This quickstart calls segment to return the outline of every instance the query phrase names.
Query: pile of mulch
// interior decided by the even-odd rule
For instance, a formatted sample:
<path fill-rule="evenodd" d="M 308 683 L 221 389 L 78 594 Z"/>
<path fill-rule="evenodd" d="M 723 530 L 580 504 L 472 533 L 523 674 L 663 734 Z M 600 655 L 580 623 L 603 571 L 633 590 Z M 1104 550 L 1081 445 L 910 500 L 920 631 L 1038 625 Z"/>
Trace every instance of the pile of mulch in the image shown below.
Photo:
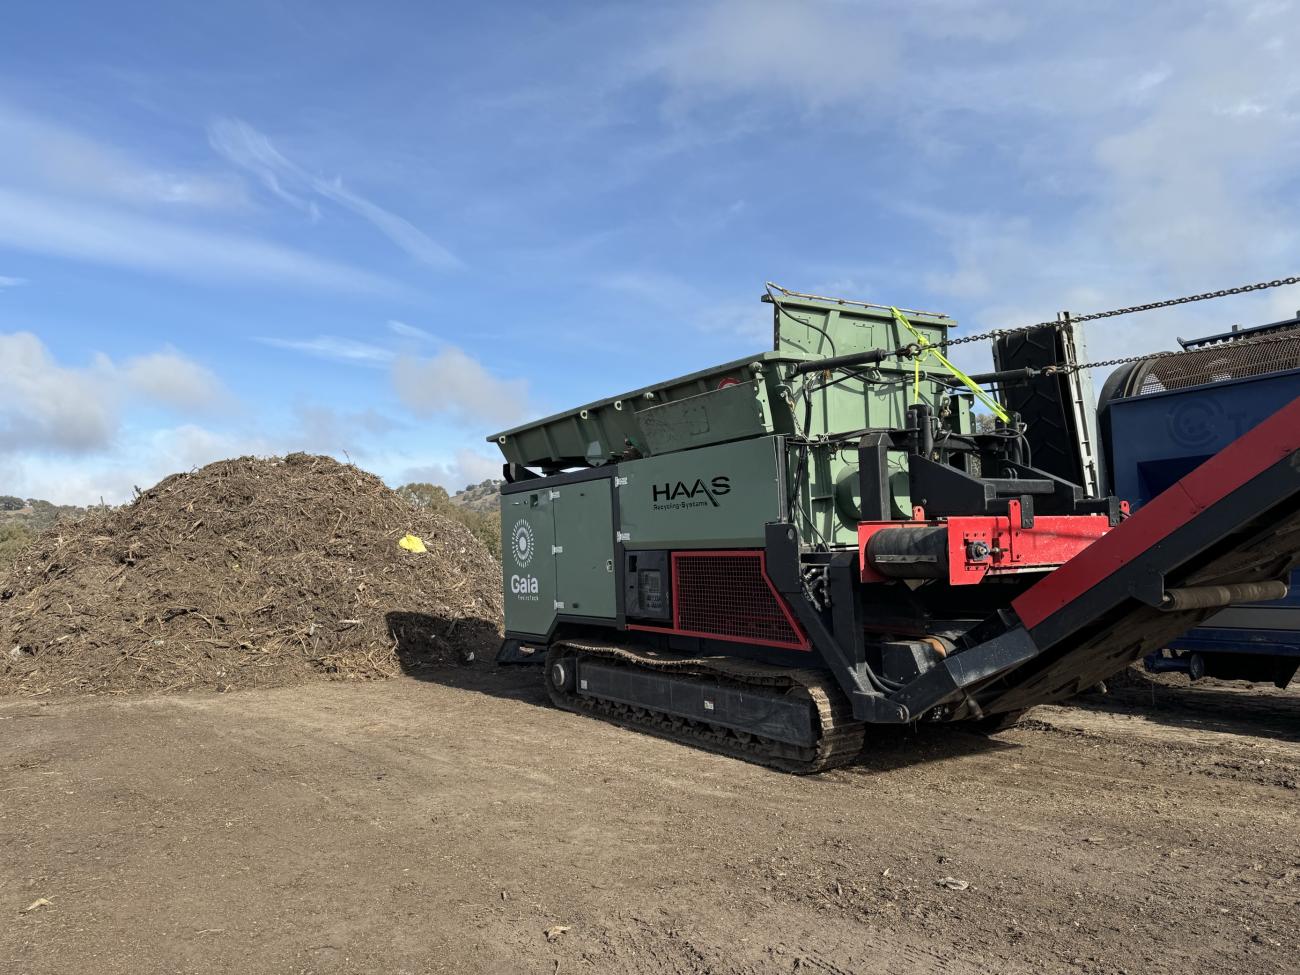
<path fill-rule="evenodd" d="M 93 511 L 81 522 L 58 524 L 36 539 L 12 566 L 0 568 L 0 694 L 53 694 L 241 688 L 290 684 L 312 677 L 377 678 L 489 658 L 498 643 L 502 612 L 499 563 L 467 529 L 443 516 L 412 507 L 373 475 L 323 456 L 293 454 L 281 459 L 238 458 L 169 477 L 121 508 Z M 397 544 L 409 532 L 422 540 L 427 552 L 408 552 Z"/>

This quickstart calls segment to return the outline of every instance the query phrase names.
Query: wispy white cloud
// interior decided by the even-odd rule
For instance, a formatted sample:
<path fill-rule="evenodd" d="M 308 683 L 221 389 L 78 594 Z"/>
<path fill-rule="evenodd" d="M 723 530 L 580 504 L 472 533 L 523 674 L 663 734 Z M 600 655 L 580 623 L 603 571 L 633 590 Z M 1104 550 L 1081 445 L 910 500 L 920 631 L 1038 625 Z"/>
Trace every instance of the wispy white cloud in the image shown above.
<path fill-rule="evenodd" d="M 5 276 L 0 276 L 0 290 L 8 288 L 18 287 L 28 283 L 27 279 L 19 277 Z"/>
<path fill-rule="evenodd" d="M 446 346 L 435 355 L 427 358 L 400 356 L 393 362 L 393 380 L 398 397 L 412 412 L 421 417 L 446 416 L 471 426 L 509 424 L 528 415 L 531 408 L 528 382 L 521 379 L 503 379 L 492 374 L 478 361 L 457 347 Z"/>
<path fill-rule="evenodd" d="M 626 295 L 668 313 L 682 323 L 704 331 L 735 335 L 754 342 L 771 343 L 772 315 L 770 306 L 760 303 L 758 289 L 749 297 L 744 299 L 728 298 L 705 292 L 681 276 L 660 271 L 643 269 L 624 269 L 597 277 L 596 284 L 600 287 Z"/>
<path fill-rule="evenodd" d="M 312 179 L 281 154 L 264 135 L 238 119 L 218 119 L 208 127 L 209 144 L 229 161 L 253 174 L 274 196 L 309 215 L 313 220 L 320 219 L 319 205 L 303 193 L 312 191 Z M 286 182 L 295 188 L 290 189 Z"/>
<path fill-rule="evenodd" d="M 265 135 L 241 119 L 215 120 L 209 128 L 209 139 L 212 146 L 227 159 L 255 175 L 265 187 L 280 199 L 319 220 L 320 208 L 314 197 L 319 197 L 341 206 L 366 220 L 417 261 L 437 270 L 458 268 L 462 263 L 447 248 L 435 241 L 409 221 L 347 188 L 340 177 L 326 178 L 311 173 L 282 154 Z"/>
<path fill-rule="evenodd" d="M 432 334 L 425 330 L 398 320 L 390 320 L 386 323 L 391 332 L 403 338 L 425 341 L 433 339 Z"/>
<path fill-rule="evenodd" d="M 598 286 L 633 298 L 658 304 L 674 301 L 676 296 L 687 295 L 690 300 L 697 297 L 694 288 L 679 276 L 660 271 L 642 268 L 622 268 L 599 276 L 596 280 Z"/>
<path fill-rule="evenodd" d="M 1210 6 L 1198 18 L 1155 18 L 1162 35 L 1160 63 L 1153 67 L 1142 36 L 1079 37 L 1076 44 L 1053 51 L 1050 72 L 1034 54 L 1013 55 L 991 75 L 943 64 L 934 88 L 923 92 L 932 102 L 966 105 L 977 117 L 1004 125 L 1017 117 L 1024 134 L 1022 165 L 1027 178 L 1038 182 L 1028 194 L 984 195 L 977 210 L 910 207 L 912 214 L 950 243 L 952 262 L 929 273 L 929 286 L 973 308 L 976 328 L 1016 325 L 1052 317 L 1058 309 L 1088 312 L 1292 273 L 1300 236 L 1293 204 L 1293 160 L 1300 149 L 1300 70 L 1290 53 L 1300 41 L 1300 21 L 1288 5 Z M 1097 359 L 1172 346 L 1174 338 L 1291 313 L 1300 298 L 1281 292 L 1118 319 L 1090 327 L 1090 351 Z"/>
<path fill-rule="evenodd" d="M 896 68 L 899 50 L 892 17 L 870 5 L 815 2 L 792 4 L 776 0 L 716 0 L 688 5 L 683 16 L 674 17 L 671 31 L 649 43 L 640 62 L 643 70 L 666 77 L 680 97 L 715 98 L 757 93 L 780 96 L 793 95 L 808 106 L 817 107 L 858 97 L 891 78 Z"/>
<path fill-rule="evenodd" d="M 395 292 L 396 286 L 375 274 L 257 238 L 213 230 L 77 201 L 44 197 L 0 188 L 0 245 L 31 253 L 198 280 L 285 283 L 332 291 Z"/>
<path fill-rule="evenodd" d="M 62 125 L 0 102 L 0 144 L 6 148 L 0 155 L 0 180 L 11 185 L 22 185 L 44 193 L 99 199 L 117 204 L 148 207 L 184 207 L 199 210 L 240 209 L 249 203 L 240 180 L 231 174 L 156 165 Z"/>
<path fill-rule="evenodd" d="M 347 363 L 371 366 L 383 366 L 395 359 L 395 353 L 390 349 L 374 344 L 337 336 L 321 335 L 307 339 L 290 339 L 274 337 L 259 337 L 255 341 L 269 346 L 303 353 L 321 358 Z"/>
<path fill-rule="evenodd" d="M 179 167 L 144 159 L 64 125 L 0 103 L 0 246 L 35 254 L 204 281 L 244 281 L 294 285 L 333 291 L 398 292 L 397 286 L 377 275 L 256 236 L 213 229 L 211 221 L 251 209 L 244 182 L 237 173 Z M 0 278 L 0 289 L 12 287 L 19 279 Z"/>
<path fill-rule="evenodd" d="M 867 145 L 899 161 L 863 213 L 882 231 L 903 223 L 906 244 L 948 251 L 948 259 L 870 272 L 872 280 L 890 290 L 868 297 L 933 304 L 949 299 L 972 328 L 1009 326 L 1052 317 L 1057 310 L 1090 311 L 1292 272 L 1299 244 L 1293 160 L 1300 149 L 1300 69 L 1292 55 L 1300 39 L 1295 3 L 1202 4 L 1191 17 L 1178 5 L 1151 5 L 1122 32 L 1112 25 L 1130 12 L 1119 2 L 1091 10 L 954 0 L 886 0 L 868 5 L 819 0 L 793 6 L 772 0 L 705 0 L 645 43 L 643 66 L 662 89 L 662 107 L 687 127 L 705 129 L 732 111 L 756 112 L 790 147 L 831 133 L 847 153 Z M 1093 328 L 1092 351 L 1099 357 L 1161 347 L 1180 334 L 1287 313 L 1298 305 L 1294 295 L 1278 293 L 1119 320 Z M 807 228 L 807 214 L 796 214 L 789 225 Z M 843 271 L 851 280 L 864 273 L 850 264 Z"/>
<path fill-rule="evenodd" d="M 910 30 L 925 38 L 1001 45 L 1022 39 L 1031 26 L 1029 18 L 1012 3 L 1009 9 L 1001 9 L 985 0 L 902 0 L 885 6 L 888 15 L 900 22 L 905 22 Z"/>

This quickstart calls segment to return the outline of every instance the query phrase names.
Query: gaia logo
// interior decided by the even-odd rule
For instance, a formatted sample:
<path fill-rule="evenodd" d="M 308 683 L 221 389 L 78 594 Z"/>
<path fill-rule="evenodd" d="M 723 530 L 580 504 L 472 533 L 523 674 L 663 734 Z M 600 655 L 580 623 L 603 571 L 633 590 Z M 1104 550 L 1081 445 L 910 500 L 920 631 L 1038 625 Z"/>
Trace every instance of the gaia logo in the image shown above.
<path fill-rule="evenodd" d="M 511 548 L 514 560 L 520 568 L 526 568 L 530 563 L 534 554 L 534 539 L 532 527 L 525 521 L 521 519 L 514 526 L 511 536 Z"/>

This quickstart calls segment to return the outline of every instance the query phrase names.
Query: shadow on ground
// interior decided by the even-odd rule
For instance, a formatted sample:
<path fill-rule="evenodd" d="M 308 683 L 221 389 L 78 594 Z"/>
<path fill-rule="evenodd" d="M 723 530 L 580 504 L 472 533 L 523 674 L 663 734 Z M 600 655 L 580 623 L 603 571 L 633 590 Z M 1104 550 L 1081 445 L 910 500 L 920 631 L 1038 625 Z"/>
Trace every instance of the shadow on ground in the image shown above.
<path fill-rule="evenodd" d="M 966 730 L 959 724 L 932 723 L 906 727 L 882 726 L 869 727 L 863 751 L 852 767 L 862 772 L 881 773 L 932 763 L 957 760 L 973 756 L 1018 751 L 1022 745 Z"/>
<path fill-rule="evenodd" d="M 548 704 L 537 667 L 500 667 L 493 663 L 502 638 L 496 622 L 478 618 L 452 618 L 416 612 L 393 611 L 386 615 L 388 630 L 395 642 L 395 652 L 404 676 L 498 697 L 519 700 L 535 700 L 539 705 Z"/>
<path fill-rule="evenodd" d="M 493 660 L 502 636 L 496 622 L 474 617 L 451 617 L 411 611 L 391 611 L 385 617 L 387 630 L 395 645 L 395 651 L 404 674 L 419 678 L 424 670 L 456 664 L 481 664 Z"/>
<path fill-rule="evenodd" d="M 1300 743 L 1300 689 L 1294 684 L 1284 692 L 1273 687 L 1242 682 L 1217 682 L 1211 685 L 1199 683 L 1182 685 L 1166 683 L 1135 671 L 1114 682 L 1108 694 L 1085 694 L 1066 702 L 1070 706 L 1114 714 L 1139 715 L 1148 721 L 1189 730 L 1267 737 Z"/>

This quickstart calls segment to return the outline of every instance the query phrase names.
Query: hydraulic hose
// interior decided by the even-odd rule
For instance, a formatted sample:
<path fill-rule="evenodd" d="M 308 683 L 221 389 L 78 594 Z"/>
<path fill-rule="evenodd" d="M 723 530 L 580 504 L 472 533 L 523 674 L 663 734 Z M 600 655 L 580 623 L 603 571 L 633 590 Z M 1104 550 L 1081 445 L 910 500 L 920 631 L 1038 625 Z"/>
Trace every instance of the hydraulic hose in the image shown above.
<path fill-rule="evenodd" d="M 807 373 L 833 370 L 847 367 L 880 363 L 886 358 L 895 353 L 882 349 L 874 349 L 861 352 L 829 357 L 822 359 L 805 361 L 796 365 L 792 371 L 792 375 L 801 375 Z"/>

